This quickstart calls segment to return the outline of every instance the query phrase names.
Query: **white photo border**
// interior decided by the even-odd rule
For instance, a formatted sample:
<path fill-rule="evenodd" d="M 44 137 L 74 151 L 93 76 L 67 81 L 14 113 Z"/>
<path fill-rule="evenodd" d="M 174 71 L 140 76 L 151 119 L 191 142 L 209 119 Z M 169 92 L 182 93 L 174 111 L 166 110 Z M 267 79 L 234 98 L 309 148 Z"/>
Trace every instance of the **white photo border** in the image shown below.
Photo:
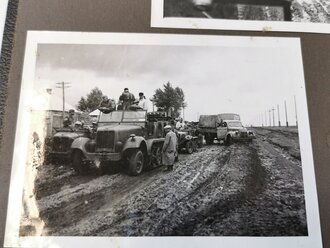
<path fill-rule="evenodd" d="M 330 23 L 316 23 L 302 22 L 280 21 L 270 21 L 248 20 L 239 20 L 219 19 L 197 18 L 175 17 L 164 17 L 164 0 L 151 0 L 151 27 L 168 28 L 197 29 L 224 30 L 258 31 L 269 32 L 269 31 L 288 32 L 320 33 L 330 34 Z"/>
<path fill-rule="evenodd" d="M 107 247 L 111 245 L 125 248 L 138 247 L 187 247 L 187 243 L 193 247 L 245 247 L 262 248 L 266 247 L 273 248 L 277 247 L 304 248 L 310 247 L 317 248 L 322 247 L 318 205 L 314 169 L 305 84 L 300 42 L 300 38 L 256 37 L 229 36 L 189 35 L 155 34 L 115 33 L 60 32 L 40 31 L 29 31 L 27 35 L 24 63 L 15 139 L 9 195 L 4 247 L 78 247 Z M 20 237 L 19 235 L 25 167 L 28 151 L 29 131 L 31 99 L 39 44 L 67 44 L 148 45 L 158 45 L 169 46 L 174 45 L 193 46 L 252 47 L 281 47 L 290 48 L 296 57 L 295 70 L 298 73 L 296 87 L 299 124 L 299 136 L 301 153 L 308 232 L 308 236 L 290 237 L 188 237 L 58 237 L 54 236 L 46 237 Z"/>

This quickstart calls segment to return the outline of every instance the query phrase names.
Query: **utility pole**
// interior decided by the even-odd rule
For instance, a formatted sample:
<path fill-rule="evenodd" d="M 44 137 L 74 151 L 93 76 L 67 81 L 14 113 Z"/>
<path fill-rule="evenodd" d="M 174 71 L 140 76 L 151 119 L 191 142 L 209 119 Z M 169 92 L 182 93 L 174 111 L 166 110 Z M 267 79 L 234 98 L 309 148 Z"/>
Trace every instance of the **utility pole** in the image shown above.
<path fill-rule="evenodd" d="M 297 112 L 296 98 L 295 94 L 294 96 L 294 100 L 295 108 L 295 114 L 296 122 L 296 126 L 298 126 Z"/>
<path fill-rule="evenodd" d="M 262 124 L 262 128 L 264 126 L 264 122 L 263 113 L 261 113 Z"/>
<path fill-rule="evenodd" d="M 278 120 L 278 124 L 280 128 L 281 127 L 280 116 L 279 108 L 279 104 L 277 104 Z"/>
<path fill-rule="evenodd" d="M 64 121 L 65 113 L 65 89 L 71 87 L 70 84 L 70 82 L 57 82 L 59 83 L 55 83 L 57 84 L 56 88 L 61 88 L 62 90 L 62 111 L 63 119 Z"/>
<path fill-rule="evenodd" d="M 267 126 L 267 111 L 265 111 L 265 126 Z"/>
<path fill-rule="evenodd" d="M 153 112 L 155 112 L 154 107 L 154 98 L 151 98 L 149 99 L 152 103 Z"/>
<path fill-rule="evenodd" d="M 285 111 L 286 123 L 286 127 L 288 127 L 288 121 L 287 112 L 287 108 L 286 101 L 284 101 L 285 107 Z"/>
<path fill-rule="evenodd" d="M 271 126 L 271 110 L 268 110 L 269 114 L 269 126 Z"/>
<path fill-rule="evenodd" d="M 274 111 L 275 113 L 275 108 L 272 108 L 273 120 L 273 125 L 275 128 L 275 118 Z"/>

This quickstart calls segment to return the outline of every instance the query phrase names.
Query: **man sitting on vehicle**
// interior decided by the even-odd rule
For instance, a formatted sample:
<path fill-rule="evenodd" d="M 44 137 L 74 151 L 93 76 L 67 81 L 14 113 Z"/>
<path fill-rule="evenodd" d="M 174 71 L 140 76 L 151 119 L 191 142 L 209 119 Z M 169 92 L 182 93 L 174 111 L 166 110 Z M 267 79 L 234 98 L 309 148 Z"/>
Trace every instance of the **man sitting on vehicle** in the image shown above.
<path fill-rule="evenodd" d="M 99 109 L 103 112 L 108 112 L 112 111 L 116 109 L 116 103 L 114 99 L 111 99 L 106 96 L 103 96 L 102 99 L 101 104 L 100 102 Z"/>

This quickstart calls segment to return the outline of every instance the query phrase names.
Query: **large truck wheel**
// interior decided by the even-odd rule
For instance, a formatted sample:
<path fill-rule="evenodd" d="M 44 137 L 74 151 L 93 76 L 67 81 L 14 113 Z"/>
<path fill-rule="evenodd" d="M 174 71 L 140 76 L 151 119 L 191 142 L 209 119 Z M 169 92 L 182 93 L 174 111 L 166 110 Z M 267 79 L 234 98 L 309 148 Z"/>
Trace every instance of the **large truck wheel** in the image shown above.
<path fill-rule="evenodd" d="M 107 170 L 107 166 L 108 164 L 106 162 L 102 161 L 101 163 L 100 161 L 99 167 L 97 169 L 97 174 L 98 176 L 102 176 L 106 174 Z"/>
<path fill-rule="evenodd" d="M 87 170 L 86 166 L 84 166 L 83 161 L 83 156 L 84 156 L 81 151 L 74 151 L 73 155 L 72 156 L 72 165 L 74 170 L 79 174 L 86 174 Z"/>
<path fill-rule="evenodd" d="M 225 141 L 225 144 L 228 146 L 232 144 L 232 137 L 229 135 L 228 135 Z"/>
<path fill-rule="evenodd" d="M 213 144 L 214 137 L 212 136 L 214 135 L 209 134 L 205 134 L 205 136 L 206 144 L 209 145 Z"/>
<path fill-rule="evenodd" d="M 192 154 L 193 152 L 193 145 L 191 140 L 190 140 L 186 142 L 186 147 L 185 145 L 186 151 L 188 154 Z"/>
<path fill-rule="evenodd" d="M 198 137 L 197 145 L 199 149 L 200 148 L 203 146 L 203 135 L 199 134 Z"/>
<path fill-rule="evenodd" d="M 144 164 L 144 155 L 142 151 L 137 149 L 138 150 L 133 150 L 129 158 L 129 173 L 134 176 L 136 176 L 142 173 L 143 168 Z"/>
<path fill-rule="evenodd" d="M 151 150 L 151 168 L 154 168 L 160 166 L 162 163 L 162 154 L 161 147 L 156 145 L 154 145 Z"/>

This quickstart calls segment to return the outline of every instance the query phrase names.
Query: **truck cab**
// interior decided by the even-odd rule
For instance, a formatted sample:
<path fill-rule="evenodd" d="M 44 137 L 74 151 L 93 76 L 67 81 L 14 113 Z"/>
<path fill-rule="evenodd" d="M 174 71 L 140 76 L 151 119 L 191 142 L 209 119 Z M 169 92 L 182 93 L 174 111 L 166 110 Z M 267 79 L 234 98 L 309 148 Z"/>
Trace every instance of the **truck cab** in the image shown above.
<path fill-rule="evenodd" d="M 255 137 L 254 133 L 252 131 L 248 131 L 242 124 L 241 121 L 237 120 L 224 120 L 224 121 L 220 123 L 219 127 L 217 129 L 217 138 L 218 140 L 222 140 L 226 145 L 229 145 L 237 141 L 251 141 L 256 138 Z"/>

